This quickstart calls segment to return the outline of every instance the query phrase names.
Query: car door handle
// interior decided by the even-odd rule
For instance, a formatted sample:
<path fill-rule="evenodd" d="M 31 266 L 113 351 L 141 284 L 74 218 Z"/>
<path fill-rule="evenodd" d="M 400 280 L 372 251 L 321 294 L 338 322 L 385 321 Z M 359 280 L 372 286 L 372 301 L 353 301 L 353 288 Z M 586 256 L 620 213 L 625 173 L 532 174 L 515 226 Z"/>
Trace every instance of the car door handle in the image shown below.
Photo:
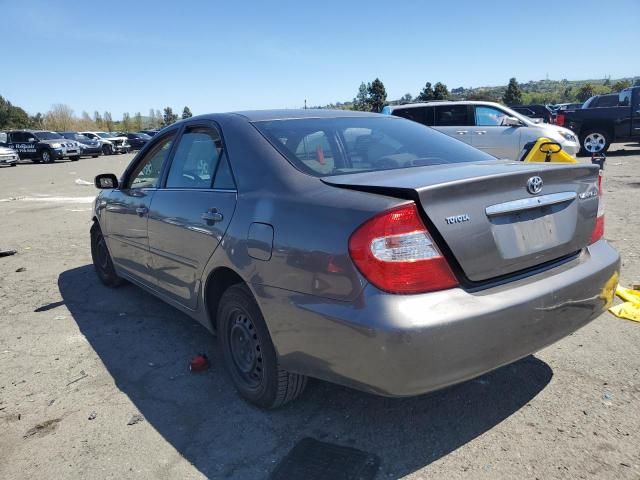
<path fill-rule="evenodd" d="M 476 133 L 478 135 L 483 135 L 487 133 L 487 131 L 482 130 L 480 131 L 474 131 L 474 133 Z"/>
<path fill-rule="evenodd" d="M 148 212 L 149 211 L 147 207 L 142 206 L 136 208 L 136 213 L 140 216 L 146 215 Z"/>
<path fill-rule="evenodd" d="M 460 135 L 464 135 L 468 133 L 468 131 L 466 130 L 460 130 L 456 131 L 456 134 Z"/>
<path fill-rule="evenodd" d="M 215 208 L 213 208 L 208 210 L 208 211 L 201 214 L 201 218 L 207 222 L 218 222 L 223 220 L 223 215 Z"/>

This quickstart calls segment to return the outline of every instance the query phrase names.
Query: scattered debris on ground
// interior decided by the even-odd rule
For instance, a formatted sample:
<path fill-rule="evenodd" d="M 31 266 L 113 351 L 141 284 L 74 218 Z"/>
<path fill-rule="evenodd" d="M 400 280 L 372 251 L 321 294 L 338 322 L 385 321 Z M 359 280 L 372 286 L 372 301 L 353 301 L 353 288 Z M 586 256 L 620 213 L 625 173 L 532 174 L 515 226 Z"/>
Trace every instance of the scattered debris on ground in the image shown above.
<path fill-rule="evenodd" d="M 128 426 L 131 426 L 144 421 L 144 417 L 140 414 L 134 414 L 127 423 Z"/>
<path fill-rule="evenodd" d="M 189 365 L 189 369 L 192 373 L 196 373 L 204 371 L 209 368 L 209 364 L 208 357 L 204 354 L 198 354 L 192 358 Z"/>

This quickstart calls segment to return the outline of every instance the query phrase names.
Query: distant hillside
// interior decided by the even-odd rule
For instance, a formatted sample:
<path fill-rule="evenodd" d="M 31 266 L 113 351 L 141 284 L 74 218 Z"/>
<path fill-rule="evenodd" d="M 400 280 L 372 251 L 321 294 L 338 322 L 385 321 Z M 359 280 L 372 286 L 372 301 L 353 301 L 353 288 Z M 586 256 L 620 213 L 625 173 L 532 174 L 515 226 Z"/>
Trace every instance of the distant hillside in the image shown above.
<path fill-rule="evenodd" d="M 579 102 L 579 94 L 582 88 L 588 85 L 592 87 L 593 95 L 616 92 L 625 87 L 636 84 L 640 84 L 640 77 L 625 77 L 627 78 L 612 79 L 566 80 L 544 80 L 530 81 L 518 84 L 522 93 L 522 104 L 549 104 L 575 102 Z M 502 102 L 502 98 L 507 88 L 507 84 L 498 86 L 468 87 L 459 87 L 451 89 L 447 98 L 451 100 L 480 100 Z M 422 86 L 418 87 L 418 92 L 405 94 L 401 99 L 388 99 L 386 103 L 390 105 L 395 105 L 416 99 Z M 353 101 L 347 101 L 314 108 L 323 108 L 354 109 Z"/>

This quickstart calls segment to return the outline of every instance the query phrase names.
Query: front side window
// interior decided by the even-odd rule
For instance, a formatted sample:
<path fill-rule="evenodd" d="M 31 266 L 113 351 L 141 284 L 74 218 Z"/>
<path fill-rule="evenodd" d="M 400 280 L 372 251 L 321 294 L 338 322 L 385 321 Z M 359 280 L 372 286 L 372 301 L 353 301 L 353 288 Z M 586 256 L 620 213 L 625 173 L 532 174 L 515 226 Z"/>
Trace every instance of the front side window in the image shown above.
<path fill-rule="evenodd" d="M 207 189 L 212 187 L 212 180 L 223 151 L 222 141 L 217 129 L 206 127 L 192 127 L 187 129 L 179 141 L 168 175 L 166 184 L 166 188 L 186 188 Z"/>
<path fill-rule="evenodd" d="M 159 140 L 137 165 L 129 177 L 127 184 L 127 188 L 133 189 L 142 188 L 157 188 L 161 173 L 163 164 L 167 158 L 171 149 L 175 135 L 175 133 L 172 133 Z"/>
<path fill-rule="evenodd" d="M 504 112 L 495 108 L 486 106 L 475 106 L 475 118 L 477 126 L 502 126 L 504 120 L 508 115 Z"/>
<path fill-rule="evenodd" d="M 435 126 L 469 126 L 470 124 L 468 117 L 468 109 L 466 105 L 444 105 L 435 107 Z"/>
<path fill-rule="evenodd" d="M 418 123 L 393 116 L 375 117 L 318 118 L 265 121 L 253 122 L 257 129 L 298 169 L 315 176 L 324 176 L 452 163 L 492 160 L 492 156 Z"/>

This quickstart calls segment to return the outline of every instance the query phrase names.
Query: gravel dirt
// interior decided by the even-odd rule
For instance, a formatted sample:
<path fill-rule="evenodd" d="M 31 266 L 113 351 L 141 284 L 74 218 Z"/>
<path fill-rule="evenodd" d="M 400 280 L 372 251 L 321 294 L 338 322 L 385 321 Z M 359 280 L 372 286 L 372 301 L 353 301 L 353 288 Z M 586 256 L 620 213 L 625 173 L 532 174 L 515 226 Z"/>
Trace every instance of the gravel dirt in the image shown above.
<path fill-rule="evenodd" d="M 567 479 L 640 479 L 640 324 L 618 319 L 607 313 L 573 335 L 534 355 L 477 379 L 439 392 L 410 399 L 381 398 L 314 380 L 297 402 L 275 411 L 261 411 L 240 400 L 223 370 L 213 338 L 197 323 L 131 284 L 112 291 L 100 284 L 92 268 L 89 247 L 90 209 L 96 189 L 85 184 L 101 171 L 120 174 L 133 156 L 125 155 L 43 165 L 26 164 L 0 169 L 0 250 L 15 249 L 18 254 L 0 258 L 0 479 L 44 478 L 90 479 L 95 478 L 202 478 L 263 479 L 300 439 L 307 437 L 360 449 L 380 457 L 378 478 Z M 606 236 L 620 251 L 623 261 L 621 282 L 625 285 L 640 281 L 640 152 L 638 145 L 616 145 L 608 159 L 605 178 L 606 202 Z M 189 359 L 199 353 L 206 353 L 212 366 L 201 374 L 188 373 Z"/>

